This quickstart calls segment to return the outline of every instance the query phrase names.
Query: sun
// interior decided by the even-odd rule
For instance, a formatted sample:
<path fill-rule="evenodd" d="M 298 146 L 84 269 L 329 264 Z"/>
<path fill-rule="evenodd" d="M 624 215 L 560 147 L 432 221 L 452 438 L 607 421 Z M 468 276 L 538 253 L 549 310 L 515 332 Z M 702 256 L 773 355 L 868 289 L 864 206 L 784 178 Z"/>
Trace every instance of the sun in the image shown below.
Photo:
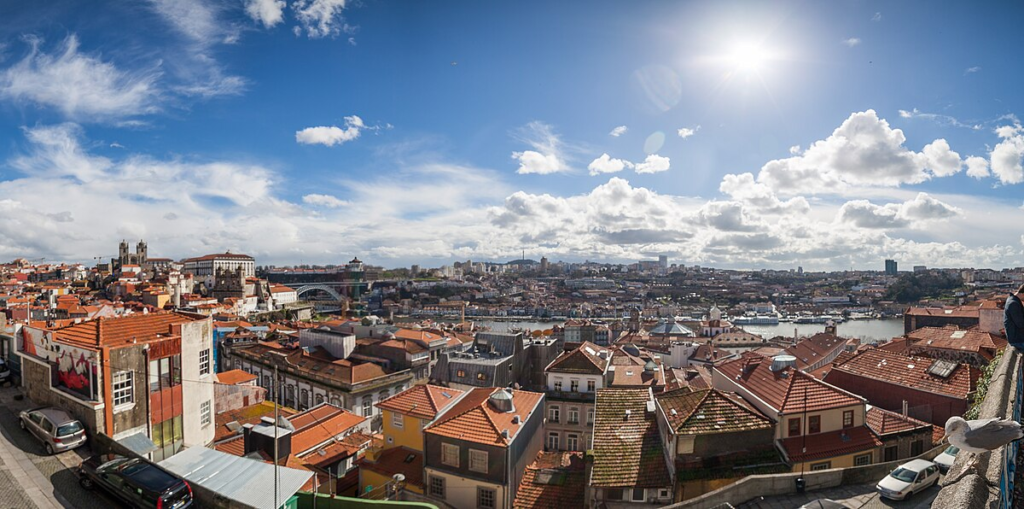
<path fill-rule="evenodd" d="M 766 61 L 769 59 L 768 53 L 756 45 L 750 44 L 739 44 L 734 47 L 732 52 L 727 56 L 727 60 L 732 67 L 734 71 L 745 73 L 756 73 L 761 70 Z"/>

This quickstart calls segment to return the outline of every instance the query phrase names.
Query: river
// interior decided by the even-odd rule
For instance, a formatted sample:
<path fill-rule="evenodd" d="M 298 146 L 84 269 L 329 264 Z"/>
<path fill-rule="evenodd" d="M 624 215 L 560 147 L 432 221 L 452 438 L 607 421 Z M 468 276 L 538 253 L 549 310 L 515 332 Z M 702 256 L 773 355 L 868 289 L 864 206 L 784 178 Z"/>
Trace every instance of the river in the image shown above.
<path fill-rule="evenodd" d="M 838 336 L 849 338 L 859 338 L 868 342 L 883 341 L 904 335 L 903 319 L 868 319 L 846 321 L 837 325 Z M 779 336 L 792 337 L 795 329 L 800 336 L 808 336 L 824 331 L 825 324 L 797 324 L 784 322 L 777 325 L 751 325 L 743 326 L 743 330 L 769 338 Z M 560 325 L 565 322 L 557 321 L 548 322 L 528 321 L 514 321 L 485 320 L 474 322 L 479 326 L 486 326 L 497 332 L 504 332 L 514 328 L 522 329 L 539 330 L 549 329 L 555 325 Z"/>

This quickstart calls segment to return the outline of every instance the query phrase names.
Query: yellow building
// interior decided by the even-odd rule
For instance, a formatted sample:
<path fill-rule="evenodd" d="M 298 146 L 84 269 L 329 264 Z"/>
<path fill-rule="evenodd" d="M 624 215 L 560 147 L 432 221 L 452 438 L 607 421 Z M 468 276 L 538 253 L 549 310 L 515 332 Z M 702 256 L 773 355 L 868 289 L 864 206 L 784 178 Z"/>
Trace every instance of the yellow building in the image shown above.
<path fill-rule="evenodd" d="M 415 385 L 409 389 L 378 403 L 383 419 L 383 439 L 380 444 L 368 450 L 360 465 L 360 494 L 373 493 L 393 479 L 394 474 L 402 474 L 405 478 L 405 488 L 416 493 L 424 494 L 423 473 L 423 428 L 454 402 L 464 391 L 431 385 Z"/>

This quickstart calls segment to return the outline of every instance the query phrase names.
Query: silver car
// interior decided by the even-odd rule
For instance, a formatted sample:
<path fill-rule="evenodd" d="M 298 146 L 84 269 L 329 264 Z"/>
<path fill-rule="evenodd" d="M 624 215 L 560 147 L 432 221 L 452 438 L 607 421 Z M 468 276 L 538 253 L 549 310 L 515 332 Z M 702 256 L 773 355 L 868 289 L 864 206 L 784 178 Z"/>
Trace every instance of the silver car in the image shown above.
<path fill-rule="evenodd" d="M 20 426 L 34 435 L 45 447 L 47 454 L 53 454 L 77 448 L 86 442 L 86 435 L 83 425 L 77 420 L 64 411 L 56 408 L 48 407 L 42 407 L 19 412 Z"/>

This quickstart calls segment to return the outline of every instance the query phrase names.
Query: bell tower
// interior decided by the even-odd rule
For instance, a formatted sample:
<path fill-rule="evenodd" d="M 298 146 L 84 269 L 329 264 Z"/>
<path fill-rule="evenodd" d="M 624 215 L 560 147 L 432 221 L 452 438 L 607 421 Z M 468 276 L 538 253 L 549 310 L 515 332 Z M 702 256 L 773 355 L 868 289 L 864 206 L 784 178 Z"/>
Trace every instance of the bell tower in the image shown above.
<path fill-rule="evenodd" d="M 148 249 L 147 245 L 144 240 L 140 240 L 136 247 L 136 252 L 138 260 L 138 264 L 143 267 L 146 263 L 148 255 L 147 251 Z"/>

